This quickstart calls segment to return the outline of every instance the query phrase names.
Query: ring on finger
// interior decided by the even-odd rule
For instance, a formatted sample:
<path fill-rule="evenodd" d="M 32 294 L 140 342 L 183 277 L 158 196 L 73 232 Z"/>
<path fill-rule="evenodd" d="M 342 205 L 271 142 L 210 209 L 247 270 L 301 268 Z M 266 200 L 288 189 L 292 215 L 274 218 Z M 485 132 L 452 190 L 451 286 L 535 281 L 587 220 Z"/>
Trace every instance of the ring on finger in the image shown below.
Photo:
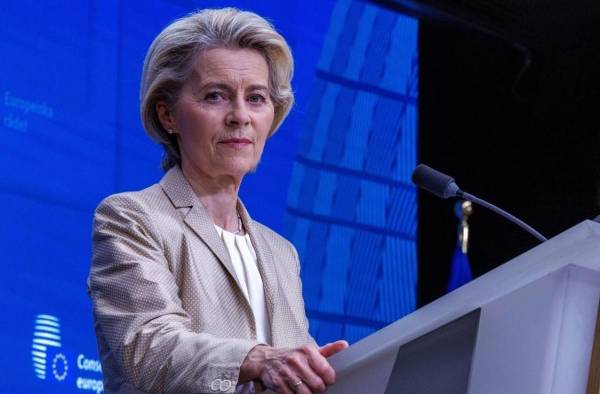
<path fill-rule="evenodd" d="M 304 383 L 302 379 L 297 380 L 299 381 L 293 383 L 292 386 L 293 389 L 295 390 L 299 389 L 297 388 Z"/>

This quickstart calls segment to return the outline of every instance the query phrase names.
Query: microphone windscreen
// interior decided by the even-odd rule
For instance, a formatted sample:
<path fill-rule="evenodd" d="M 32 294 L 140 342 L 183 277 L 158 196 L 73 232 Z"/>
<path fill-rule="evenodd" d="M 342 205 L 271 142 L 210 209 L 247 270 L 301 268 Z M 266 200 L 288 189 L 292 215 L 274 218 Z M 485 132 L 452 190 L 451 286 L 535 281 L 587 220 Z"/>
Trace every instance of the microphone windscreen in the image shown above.
<path fill-rule="evenodd" d="M 419 164 L 412 173 L 412 180 L 414 184 L 434 194 L 439 197 L 444 199 L 455 196 L 459 189 L 453 178 L 434 169 L 424 164 Z"/>

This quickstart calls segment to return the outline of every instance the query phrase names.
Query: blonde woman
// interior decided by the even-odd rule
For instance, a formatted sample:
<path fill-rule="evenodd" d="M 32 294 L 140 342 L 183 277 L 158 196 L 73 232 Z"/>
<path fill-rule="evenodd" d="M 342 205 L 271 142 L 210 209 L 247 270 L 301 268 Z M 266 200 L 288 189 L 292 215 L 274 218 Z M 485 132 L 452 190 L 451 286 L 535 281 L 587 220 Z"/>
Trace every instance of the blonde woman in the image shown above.
<path fill-rule="evenodd" d="M 89 281 L 105 383 L 106 393 L 175 392 L 180 393 L 251 392 L 261 386 L 283 393 L 319 393 L 335 382 L 335 372 L 325 358 L 348 346 L 343 340 L 318 348 L 309 334 L 302 297 L 298 256 L 292 244 L 271 230 L 252 219 L 237 196 L 244 176 L 256 168 L 266 142 L 282 123 L 294 102 L 290 83 L 294 65 L 288 45 L 267 21 L 255 14 L 229 8 L 196 12 L 171 24 L 156 37 L 147 54 L 142 75 L 141 115 L 146 132 L 165 149 L 163 167 L 166 173 L 160 182 L 144 190 L 113 195 L 104 200 L 97 209 L 93 228 L 93 257 Z"/>

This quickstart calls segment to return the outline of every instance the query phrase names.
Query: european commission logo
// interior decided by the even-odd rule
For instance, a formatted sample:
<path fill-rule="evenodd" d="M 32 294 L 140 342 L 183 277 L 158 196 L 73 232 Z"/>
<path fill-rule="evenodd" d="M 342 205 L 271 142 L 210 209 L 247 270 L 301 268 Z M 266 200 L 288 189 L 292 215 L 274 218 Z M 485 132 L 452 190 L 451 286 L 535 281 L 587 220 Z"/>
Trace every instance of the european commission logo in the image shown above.
<path fill-rule="evenodd" d="M 98 359 L 89 357 L 85 353 L 73 351 L 73 344 L 64 346 L 61 331 L 61 322 L 58 316 L 47 314 L 37 314 L 35 317 L 31 353 L 32 364 L 34 373 L 37 379 L 52 383 L 61 385 L 61 393 L 76 393 L 81 390 L 94 392 L 98 394 L 104 392 L 101 363 Z M 66 325 L 66 333 L 73 332 L 73 327 Z"/>
<path fill-rule="evenodd" d="M 57 381 L 62 381 L 67 377 L 69 365 L 66 356 L 57 349 L 62 348 L 60 330 L 60 321 L 58 317 L 46 314 L 39 314 L 36 316 L 32 344 L 32 361 L 35 374 L 40 379 L 45 380 L 47 376 L 49 370 Z M 49 353 L 52 353 L 52 359 L 48 357 Z"/>

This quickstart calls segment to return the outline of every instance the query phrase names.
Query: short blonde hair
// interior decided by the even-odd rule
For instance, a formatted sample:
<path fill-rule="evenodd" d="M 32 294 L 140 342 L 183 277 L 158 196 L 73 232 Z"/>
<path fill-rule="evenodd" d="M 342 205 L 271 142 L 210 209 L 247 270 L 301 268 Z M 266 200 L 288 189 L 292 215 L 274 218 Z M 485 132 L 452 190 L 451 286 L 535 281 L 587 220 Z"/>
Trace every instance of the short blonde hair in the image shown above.
<path fill-rule="evenodd" d="M 176 103 L 182 87 L 192 74 L 194 65 L 199 53 L 206 49 L 218 47 L 256 49 L 263 55 L 268 65 L 270 97 L 274 105 L 274 118 L 269 136 L 273 135 L 288 114 L 294 102 L 291 81 L 293 74 L 293 60 L 290 49 L 285 40 L 268 21 L 254 13 L 231 8 L 207 9 L 196 12 L 175 21 L 165 28 L 153 41 L 148 51 L 144 62 L 140 93 L 142 121 L 145 129 L 151 138 L 163 146 L 165 154 L 162 163 L 162 168 L 166 170 L 180 163 L 181 158 L 176 136 L 168 133 L 162 125 L 156 111 L 156 104 L 160 101 L 165 101 L 169 107 Z"/>

